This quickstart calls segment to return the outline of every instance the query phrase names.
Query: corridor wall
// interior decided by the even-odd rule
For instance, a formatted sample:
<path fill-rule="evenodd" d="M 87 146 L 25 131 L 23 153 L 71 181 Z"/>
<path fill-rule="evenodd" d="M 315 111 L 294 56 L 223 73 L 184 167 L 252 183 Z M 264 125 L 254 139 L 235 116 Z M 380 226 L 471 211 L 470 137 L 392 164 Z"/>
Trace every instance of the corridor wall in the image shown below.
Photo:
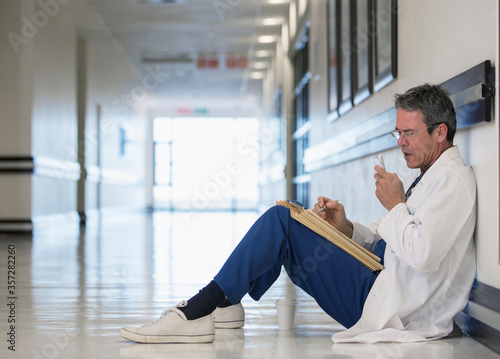
<path fill-rule="evenodd" d="M 101 29 L 98 36 L 82 32 L 69 11 L 72 5 L 81 11 L 84 1 L 58 1 L 48 8 L 45 2 L 31 0 L 9 1 L 0 2 L 0 33 L 5 36 L 0 36 L 0 107 L 2 111 L 0 122 L 0 232 L 25 231 L 68 224 L 77 228 L 89 211 L 145 208 L 145 192 L 143 184 L 145 143 L 140 103 L 133 103 L 124 111 L 111 111 L 113 104 L 117 107 L 122 97 L 128 95 L 140 82 L 135 72 L 118 50 L 111 38 Z M 96 109 L 99 109 L 100 125 L 96 124 Z"/>
<path fill-rule="evenodd" d="M 325 1 L 310 1 L 303 16 L 299 15 L 290 22 L 309 26 L 309 75 L 308 149 L 305 156 L 306 168 L 310 168 L 309 203 L 315 203 L 317 197 L 321 195 L 340 200 L 344 205 L 351 220 L 369 224 L 387 212 L 376 199 L 373 175 L 377 162 L 374 151 L 363 154 L 356 158 L 332 165 L 322 165 L 307 163 L 308 152 L 318 153 L 331 139 L 343 134 L 362 130 L 366 121 L 392 108 L 394 104 L 394 94 L 424 83 L 440 84 L 487 60 L 498 68 L 499 52 L 499 6 L 497 1 L 491 0 L 476 2 L 465 0 L 398 0 L 397 35 L 398 71 L 396 79 L 360 103 L 356 103 L 350 110 L 333 120 L 328 107 L 328 70 L 329 62 L 328 45 L 327 6 Z M 494 109 L 491 121 L 461 129 L 457 133 L 455 140 L 467 164 L 472 166 L 476 176 L 478 187 L 478 213 L 475 239 L 477 250 L 477 281 L 465 314 L 467 319 L 463 323 L 475 335 L 493 338 L 500 330 L 500 306 L 497 299 L 490 302 L 480 301 L 480 297 L 498 298 L 500 291 L 499 172 L 498 90 L 494 99 Z M 416 172 L 407 168 L 399 148 L 394 142 L 394 147 L 383 151 L 386 168 L 392 172 L 396 172 L 407 186 Z M 286 85 L 283 91 L 286 98 L 293 98 L 295 88 Z M 296 34 L 291 33 L 289 41 L 292 46 L 303 29 L 298 28 Z M 289 131 L 289 144 L 294 132 Z M 276 89 L 284 83 L 275 83 Z M 494 82 L 498 84 L 498 71 Z M 285 55 L 292 57 L 292 50 Z M 269 204 L 272 198 L 264 198 Z M 287 167 L 294 166 L 288 161 Z"/>

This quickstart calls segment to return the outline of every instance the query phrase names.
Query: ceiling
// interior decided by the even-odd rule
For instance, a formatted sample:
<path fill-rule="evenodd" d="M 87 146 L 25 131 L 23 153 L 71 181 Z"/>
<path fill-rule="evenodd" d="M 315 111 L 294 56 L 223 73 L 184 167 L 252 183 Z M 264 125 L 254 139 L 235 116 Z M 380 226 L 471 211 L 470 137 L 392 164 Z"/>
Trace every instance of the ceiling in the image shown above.
<path fill-rule="evenodd" d="M 203 101 L 221 100 L 226 101 L 259 101 L 262 91 L 262 80 L 252 78 L 261 75 L 270 67 L 276 46 L 276 41 L 281 37 L 281 25 L 288 16 L 289 0 L 86 0 L 87 4 L 98 17 L 101 23 L 116 41 L 139 74 L 143 76 L 147 73 L 146 66 L 160 67 L 163 73 L 168 73 L 168 80 L 151 93 L 152 102 L 161 101 L 166 97 Z M 269 43 L 259 43 L 259 36 L 272 35 L 275 39 Z M 87 33 L 92 34 L 92 25 L 87 23 Z M 262 54 L 262 50 L 268 50 L 268 54 Z"/>

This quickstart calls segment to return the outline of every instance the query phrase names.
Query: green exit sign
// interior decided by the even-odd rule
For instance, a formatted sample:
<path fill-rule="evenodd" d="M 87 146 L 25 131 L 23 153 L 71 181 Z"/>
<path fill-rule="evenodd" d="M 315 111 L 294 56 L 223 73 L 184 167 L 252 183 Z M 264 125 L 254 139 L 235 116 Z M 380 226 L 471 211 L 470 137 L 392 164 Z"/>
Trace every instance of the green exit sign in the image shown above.
<path fill-rule="evenodd" d="M 195 108 L 194 111 L 195 114 L 201 114 L 205 115 L 208 114 L 208 109 L 206 108 Z"/>

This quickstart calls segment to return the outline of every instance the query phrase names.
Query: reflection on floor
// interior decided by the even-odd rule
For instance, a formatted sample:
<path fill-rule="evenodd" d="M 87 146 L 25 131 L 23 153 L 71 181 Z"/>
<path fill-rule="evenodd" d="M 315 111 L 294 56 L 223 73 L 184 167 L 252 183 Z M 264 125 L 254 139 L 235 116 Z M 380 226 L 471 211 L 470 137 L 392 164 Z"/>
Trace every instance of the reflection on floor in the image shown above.
<path fill-rule="evenodd" d="M 79 233 L 58 229 L 36 233 L 34 238 L 17 235 L 0 235 L 2 286 L 3 300 L 15 304 L 8 314 L 3 308 L 0 329 L 3 334 L 0 349 L 1 357 L 40 358 L 180 358 L 302 358 L 306 357 L 379 358 L 496 358 L 500 357 L 472 339 L 464 337 L 420 344 L 333 345 L 330 339 L 331 333 L 343 329 L 320 310 L 314 301 L 303 292 L 295 289 L 284 274 L 258 303 L 246 297 L 243 301 L 247 315 L 245 328 L 236 330 L 217 330 L 215 343 L 197 344 L 145 345 L 126 341 L 119 336 L 121 326 L 142 324 L 157 318 L 163 310 L 194 294 L 213 277 L 239 239 L 257 218 L 256 213 L 189 213 L 159 212 L 152 215 L 136 214 L 90 221 Z M 296 328 L 291 331 L 278 331 L 274 301 L 285 296 L 298 298 Z M 7 262 L 9 248 L 15 250 L 15 288 L 7 288 Z M 12 344 L 6 341 L 13 337 L 15 353 L 11 352 Z M 8 323 L 8 315 L 15 319 L 15 323 Z M 11 325 L 15 325 L 13 334 L 8 335 Z"/>

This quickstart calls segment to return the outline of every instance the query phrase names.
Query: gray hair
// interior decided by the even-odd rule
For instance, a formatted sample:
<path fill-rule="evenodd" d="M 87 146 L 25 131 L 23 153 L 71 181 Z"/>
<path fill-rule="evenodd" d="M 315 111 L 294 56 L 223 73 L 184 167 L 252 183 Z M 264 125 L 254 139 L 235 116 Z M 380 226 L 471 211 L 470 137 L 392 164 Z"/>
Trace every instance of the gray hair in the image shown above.
<path fill-rule="evenodd" d="M 431 85 L 427 83 L 423 85 L 411 88 L 403 94 L 395 94 L 395 108 L 407 111 L 418 111 L 423 114 L 426 125 L 430 126 L 427 131 L 430 135 L 436 127 L 432 126 L 443 123 L 448 127 L 447 140 L 452 144 L 456 131 L 456 116 L 453 104 L 449 96 L 449 92 L 438 85 Z"/>

